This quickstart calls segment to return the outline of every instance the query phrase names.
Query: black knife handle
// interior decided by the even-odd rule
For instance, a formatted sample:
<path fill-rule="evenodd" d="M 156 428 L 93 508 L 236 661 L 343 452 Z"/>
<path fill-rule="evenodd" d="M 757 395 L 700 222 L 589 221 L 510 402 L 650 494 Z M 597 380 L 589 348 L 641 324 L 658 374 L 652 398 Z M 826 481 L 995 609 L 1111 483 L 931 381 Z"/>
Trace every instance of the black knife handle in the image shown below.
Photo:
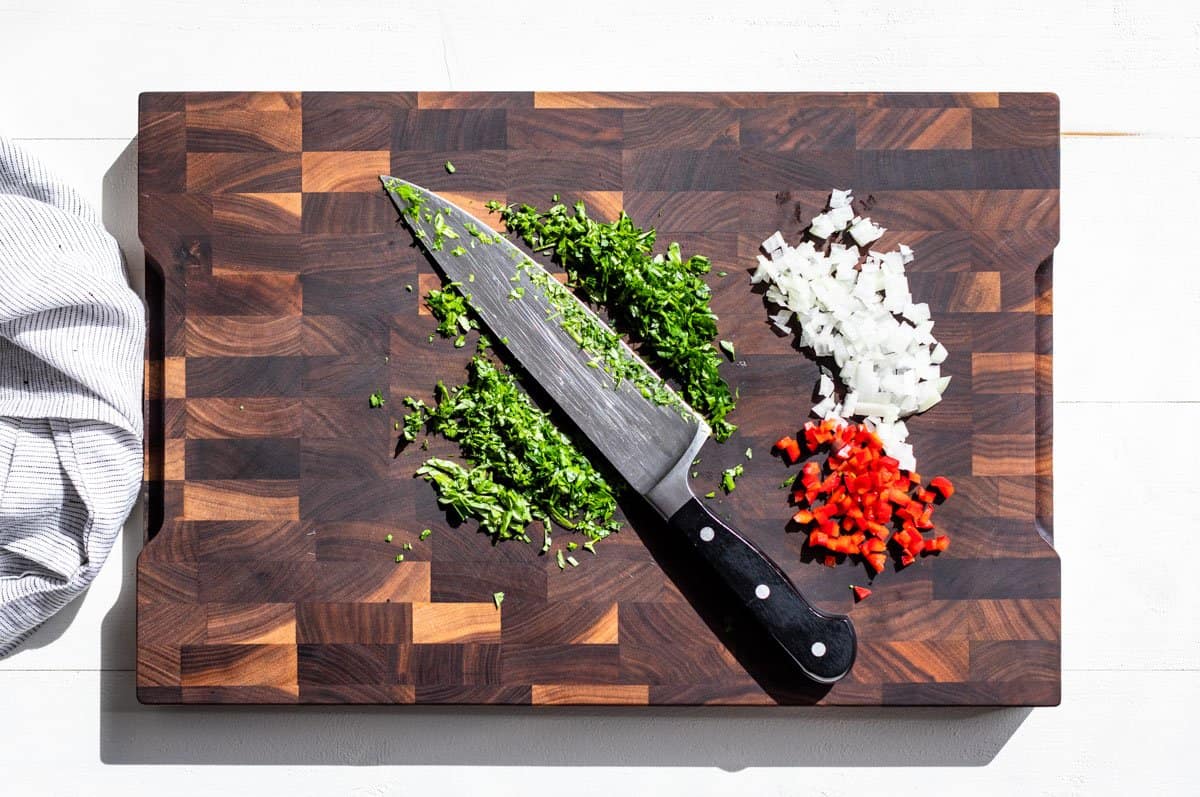
<path fill-rule="evenodd" d="M 683 535 L 713 571 L 745 605 L 750 614 L 760 623 L 774 641 L 811 679 L 820 683 L 832 683 L 842 678 L 850 671 L 856 656 L 856 634 L 849 618 L 820 611 L 808 602 L 775 563 L 749 541 L 715 517 L 700 501 L 693 497 L 669 518 L 670 527 Z"/>

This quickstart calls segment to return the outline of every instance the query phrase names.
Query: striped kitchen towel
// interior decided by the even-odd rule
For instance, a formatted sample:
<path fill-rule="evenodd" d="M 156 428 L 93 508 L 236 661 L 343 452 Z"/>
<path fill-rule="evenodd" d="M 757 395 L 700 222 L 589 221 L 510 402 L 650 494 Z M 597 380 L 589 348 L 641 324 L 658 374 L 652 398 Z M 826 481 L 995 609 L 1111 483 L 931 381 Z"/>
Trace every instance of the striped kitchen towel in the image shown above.
<path fill-rule="evenodd" d="M 121 252 L 94 210 L 74 191 L 10 141 L 0 138 L 0 657 L 10 652 L 34 629 L 86 589 L 102 566 L 137 496 L 141 477 L 142 447 L 141 395 L 145 325 L 142 304 L 127 282 Z"/>

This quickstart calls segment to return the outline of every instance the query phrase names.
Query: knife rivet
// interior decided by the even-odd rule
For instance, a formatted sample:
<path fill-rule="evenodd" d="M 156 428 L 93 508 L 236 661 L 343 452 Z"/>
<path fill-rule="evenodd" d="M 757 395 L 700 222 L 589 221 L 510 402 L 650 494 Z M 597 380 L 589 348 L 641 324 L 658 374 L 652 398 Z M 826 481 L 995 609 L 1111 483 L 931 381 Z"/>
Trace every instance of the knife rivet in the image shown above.
<path fill-rule="evenodd" d="M 699 534 L 701 540 L 705 542 L 709 542 L 713 540 L 715 536 L 715 530 L 710 526 L 701 527 Z"/>
<path fill-rule="evenodd" d="M 818 641 L 813 643 L 811 647 L 812 656 L 820 658 L 824 656 L 826 652 L 826 645 L 822 642 Z"/>
<path fill-rule="evenodd" d="M 755 595 L 760 599 L 764 600 L 768 598 L 770 594 L 770 589 L 768 585 L 764 584 L 758 584 L 755 589 Z"/>

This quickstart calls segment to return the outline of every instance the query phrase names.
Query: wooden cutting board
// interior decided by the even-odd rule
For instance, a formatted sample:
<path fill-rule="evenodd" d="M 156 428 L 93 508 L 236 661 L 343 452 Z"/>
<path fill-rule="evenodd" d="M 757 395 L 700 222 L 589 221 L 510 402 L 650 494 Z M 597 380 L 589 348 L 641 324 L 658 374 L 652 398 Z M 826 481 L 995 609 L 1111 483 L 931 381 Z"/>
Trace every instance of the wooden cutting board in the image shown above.
<path fill-rule="evenodd" d="M 137 696 L 146 703 L 341 703 L 896 704 L 1053 705 L 1060 696 L 1060 567 L 1052 547 L 1051 261 L 1058 234 L 1058 101 L 1045 94 L 906 94 L 300 93 L 142 94 L 139 119 L 139 225 L 148 260 L 150 319 L 146 385 L 148 540 L 138 562 Z M 448 525 L 427 484 L 411 476 L 426 452 L 395 453 L 394 423 L 408 394 L 429 398 L 436 379 L 459 383 L 469 351 L 425 340 L 435 326 L 420 298 L 438 279 L 397 218 L 376 177 L 390 171 L 474 208 L 492 198 L 546 205 L 555 191 L 609 218 L 622 207 L 668 242 L 713 258 L 713 306 L 741 361 L 722 368 L 741 393 L 735 438 L 705 446 L 694 484 L 702 494 L 752 446 L 745 478 L 715 508 L 771 555 L 814 602 L 851 615 L 861 644 L 853 673 L 827 692 L 792 684 L 741 619 L 728 614 L 636 500 L 626 503 L 631 525 L 564 573 L 534 545 L 492 545 L 469 525 Z M 930 303 L 953 383 L 941 405 L 910 423 L 921 472 L 951 476 L 959 491 L 935 516 L 953 539 L 949 552 L 874 578 L 872 598 L 854 607 L 847 586 L 869 580 L 862 567 L 826 568 L 804 557 L 801 537 L 785 530 L 790 511 L 779 483 L 790 471 L 768 453 L 771 441 L 803 424 L 817 368 L 768 327 L 762 299 L 747 286 L 759 242 L 779 228 L 794 242 L 834 186 L 873 200 L 872 218 L 889 229 L 879 249 L 906 242 L 917 251 L 909 279 L 915 296 Z M 385 409 L 368 410 L 367 395 L 379 387 L 388 396 Z M 491 604 L 496 590 L 508 595 L 500 611 Z M 443 440 L 430 453 L 453 453 Z"/>

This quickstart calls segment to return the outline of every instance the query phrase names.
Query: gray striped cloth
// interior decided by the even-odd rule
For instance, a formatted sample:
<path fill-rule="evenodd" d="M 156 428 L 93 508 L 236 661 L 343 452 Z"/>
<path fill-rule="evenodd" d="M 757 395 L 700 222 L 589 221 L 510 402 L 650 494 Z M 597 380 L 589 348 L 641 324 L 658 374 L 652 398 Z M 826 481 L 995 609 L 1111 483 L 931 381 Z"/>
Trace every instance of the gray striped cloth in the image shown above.
<path fill-rule="evenodd" d="M 142 303 L 128 285 L 120 251 L 95 212 L 80 196 L 11 142 L 0 137 L 0 657 L 10 652 L 34 629 L 86 589 L 102 566 L 137 496 L 141 477 L 142 445 L 141 392 L 145 327 Z"/>

